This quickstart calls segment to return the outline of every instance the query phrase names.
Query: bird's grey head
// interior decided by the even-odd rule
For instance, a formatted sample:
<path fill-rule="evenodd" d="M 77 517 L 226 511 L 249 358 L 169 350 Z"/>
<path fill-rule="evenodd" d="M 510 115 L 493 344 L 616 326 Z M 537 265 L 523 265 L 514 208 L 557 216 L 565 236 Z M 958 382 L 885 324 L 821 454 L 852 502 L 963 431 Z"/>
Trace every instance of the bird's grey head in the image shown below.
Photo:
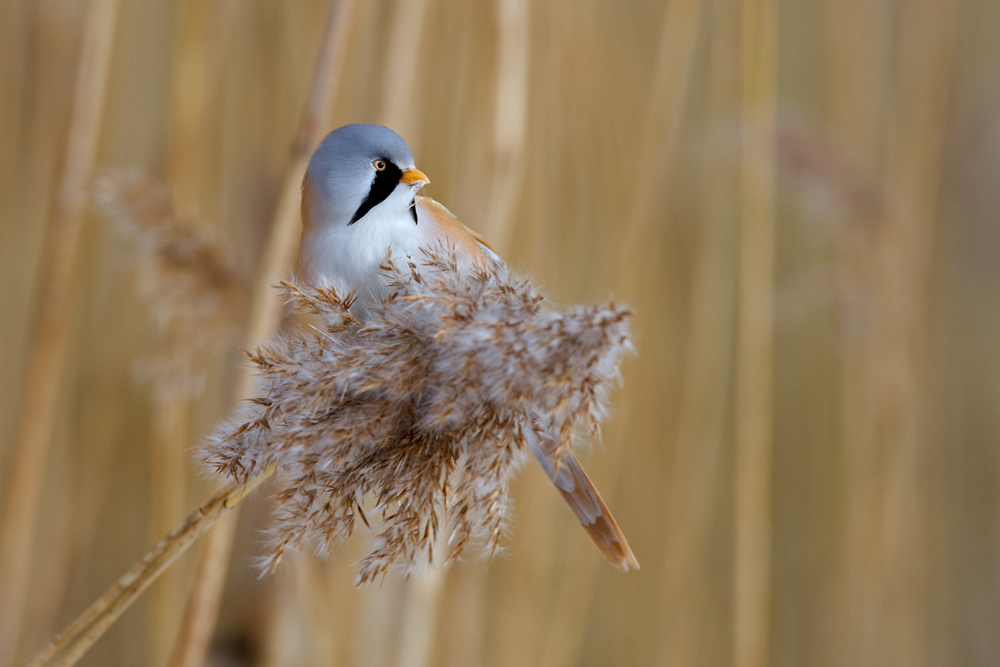
<path fill-rule="evenodd" d="M 385 126 L 366 124 L 352 124 L 338 128 L 327 135 L 311 158 L 303 184 L 303 218 L 306 225 L 344 225 L 363 224 L 365 217 L 373 210 L 383 210 L 387 207 L 397 207 L 403 215 L 412 206 L 415 193 L 428 179 L 414 167 L 413 156 L 405 141 L 397 134 Z"/>

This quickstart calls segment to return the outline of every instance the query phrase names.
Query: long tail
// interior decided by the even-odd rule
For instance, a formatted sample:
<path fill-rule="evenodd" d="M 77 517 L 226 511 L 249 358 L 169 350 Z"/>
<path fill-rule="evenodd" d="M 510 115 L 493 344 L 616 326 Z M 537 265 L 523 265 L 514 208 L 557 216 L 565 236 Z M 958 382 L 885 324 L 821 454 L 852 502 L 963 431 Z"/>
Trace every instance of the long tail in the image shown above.
<path fill-rule="evenodd" d="M 630 548 L 624 535 L 595 487 L 575 456 L 571 452 L 566 455 L 557 468 L 554 461 L 533 442 L 530 448 L 546 473 L 556 486 L 564 499 L 597 546 L 613 566 L 626 572 L 631 568 L 638 570 L 640 566 Z"/>

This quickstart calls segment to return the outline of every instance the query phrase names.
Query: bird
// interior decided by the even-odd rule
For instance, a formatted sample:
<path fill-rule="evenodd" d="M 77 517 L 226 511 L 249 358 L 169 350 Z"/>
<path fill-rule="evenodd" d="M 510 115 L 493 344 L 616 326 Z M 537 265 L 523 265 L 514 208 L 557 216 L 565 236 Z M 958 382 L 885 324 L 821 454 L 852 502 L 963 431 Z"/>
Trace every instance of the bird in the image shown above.
<path fill-rule="evenodd" d="M 447 246 L 452 249 L 458 266 L 506 272 L 505 262 L 481 236 L 461 223 L 444 205 L 416 193 L 430 181 L 415 165 L 413 154 L 401 136 L 385 126 L 359 123 L 342 126 L 328 133 L 311 156 L 302 184 L 301 214 L 303 223 L 301 267 L 306 279 L 321 285 L 335 285 L 355 293 L 351 311 L 363 322 L 381 302 L 387 286 L 382 268 L 389 252 L 419 261 L 423 249 Z M 546 451 L 537 440 L 531 440 L 529 448 L 576 517 L 608 561 L 623 572 L 640 567 L 624 535 L 601 496 L 573 453 L 563 454 L 557 465 L 553 452 Z"/>

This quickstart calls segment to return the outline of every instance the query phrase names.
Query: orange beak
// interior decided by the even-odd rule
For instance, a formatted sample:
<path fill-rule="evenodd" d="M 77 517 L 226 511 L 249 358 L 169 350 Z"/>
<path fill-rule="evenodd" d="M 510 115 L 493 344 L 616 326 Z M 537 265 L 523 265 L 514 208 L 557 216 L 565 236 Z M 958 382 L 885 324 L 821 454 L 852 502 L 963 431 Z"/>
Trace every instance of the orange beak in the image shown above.
<path fill-rule="evenodd" d="M 429 179 L 423 172 L 415 168 L 411 168 L 402 173 L 401 182 L 407 184 L 418 182 L 422 182 L 429 185 Z"/>

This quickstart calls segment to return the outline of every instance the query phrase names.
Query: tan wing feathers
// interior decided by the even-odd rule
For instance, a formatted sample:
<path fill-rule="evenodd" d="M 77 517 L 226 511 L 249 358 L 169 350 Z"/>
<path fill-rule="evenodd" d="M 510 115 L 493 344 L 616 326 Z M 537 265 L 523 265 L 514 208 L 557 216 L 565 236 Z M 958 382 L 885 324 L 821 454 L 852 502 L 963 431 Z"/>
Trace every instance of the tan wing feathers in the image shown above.
<path fill-rule="evenodd" d="M 415 200 L 418 213 L 418 225 L 420 219 L 428 217 L 433 219 L 440 238 L 435 240 L 452 245 L 460 252 L 467 252 L 471 257 L 481 260 L 486 260 L 502 267 L 504 263 L 485 240 L 478 234 L 464 225 L 444 206 L 430 198 L 417 196 Z"/>

